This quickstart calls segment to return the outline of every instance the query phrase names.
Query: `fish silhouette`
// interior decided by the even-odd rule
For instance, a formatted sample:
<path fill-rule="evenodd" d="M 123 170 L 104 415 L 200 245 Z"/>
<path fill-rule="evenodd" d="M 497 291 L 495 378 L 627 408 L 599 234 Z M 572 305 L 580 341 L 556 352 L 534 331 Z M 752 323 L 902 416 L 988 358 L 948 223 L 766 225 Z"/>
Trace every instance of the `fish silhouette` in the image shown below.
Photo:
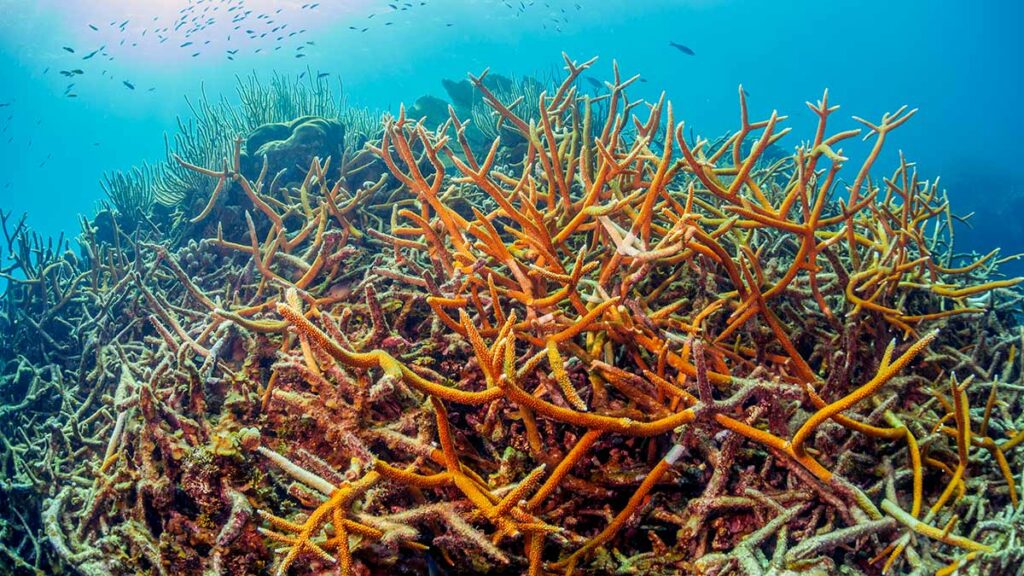
<path fill-rule="evenodd" d="M 668 45 L 674 48 L 687 55 L 694 56 L 695 52 L 687 46 L 671 41 L 670 41 Z"/>

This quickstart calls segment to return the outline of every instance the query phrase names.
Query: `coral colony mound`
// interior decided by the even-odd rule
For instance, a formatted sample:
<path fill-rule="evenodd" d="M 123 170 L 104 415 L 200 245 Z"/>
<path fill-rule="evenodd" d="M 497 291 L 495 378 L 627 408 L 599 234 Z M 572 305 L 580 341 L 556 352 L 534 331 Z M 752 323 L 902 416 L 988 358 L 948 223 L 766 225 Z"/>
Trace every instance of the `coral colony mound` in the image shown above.
<path fill-rule="evenodd" d="M 783 154 L 784 117 L 751 120 L 740 90 L 738 130 L 716 141 L 692 137 L 668 102 L 631 101 L 617 68 L 599 97 L 577 90 L 585 64 L 566 59 L 566 76 L 549 82 L 486 74 L 447 84 L 449 100 L 428 97 L 384 120 L 347 108 L 319 81 L 242 81 L 239 106 L 203 99 L 168 148 L 168 161 L 105 178 L 110 204 L 83 225 L 79 251 L 64 240 L 45 241 L 5 214 L 2 378 L 2 562 L 18 574 L 444 574 L 1009 573 L 1024 560 L 1020 475 L 1024 464 L 1021 281 L 999 275 L 999 254 L 957 254 L 953 245 L 954 213 L 945 193 L 884 144 L 915 112 L 904 107 L 845 132 L 829 128 L 837 108 L 825 96 L 808 107 L 818 127 Z M 844 158 L 842 146 L 858 136 L 871 143 L 864 158 Z M 871 169 L 887 153 L 896 171 L 880 176 Z"/>

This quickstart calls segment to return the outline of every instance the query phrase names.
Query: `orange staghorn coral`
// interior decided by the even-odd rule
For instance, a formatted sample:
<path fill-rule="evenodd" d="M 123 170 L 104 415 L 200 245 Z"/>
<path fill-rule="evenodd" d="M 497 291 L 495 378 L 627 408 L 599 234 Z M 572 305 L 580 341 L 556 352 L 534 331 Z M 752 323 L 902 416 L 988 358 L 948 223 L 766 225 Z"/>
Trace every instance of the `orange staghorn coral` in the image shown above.
<path fill-rule="evenodd" d="M 1019 531 L 1020 391 L 1019 279 L 999 277 L 997 254 L 966 258 L 953 252 L 953 211 L 937 182 L 922 180 L 902 154 L 890 178 L 873 177 L 890 135 L 916 113 L 904 107 L 874 123 L 858 119 L 873 146 L 859 163 L 843 156 L 842 145 L 862 130 L 836 130 L 827 91 L 811 109 L 817 130 L 791 154 L 781 152 L 786 117 L 751 120 L 741 88 L 738 131 L 714 142 L 688 135 L 669 101 L 633 101 L 616 65 L 607 95 L 591 99 L 576 84 L 593 63 L 565 59 L 566 76 L 528 102 L 509 100 L 482 73 L 470 82 L 497 120 L 499 138 L 482 148 L 467 135 L 470 124 L 452 108 L 446 122 L 433 127 L 403 110 L 383 119 L 382 134 L 331 170 L 331 159 L 314 158 L 302 181 L 280 183 L 267 163 L 254 179 L 242 173 L 239 142 L 219 170 L 175 159 L 181 167 L 214 180 L 211 194 L 193 206 L 192 223 L 207 225 L 204 241 L 173 250 L 154 239 L 124 238 L 126 248 L 97 245 L 90 275 L 62 274 L 63 293 L 89 289 L 106 310 L 94 347 L 93 382 L 117 381 L 118 391 L 101 408 L 81 408 L 74 426 L 54 437 L 70 446 L 81 429 L 92 435 L 76 449 L 93 463 L 47 507 L 47 530 L 66 561 L 86 556 L 101 568 L 89 538 L 129 524 L 131 562 L 104 568 L 121 574 L 129 564 L 164 571 L 364 574 L 437 570 L 527 574 L 836 572 L 840 566 L 863 573 L 999 569 L 1014 560 L 1001 547 Z M 25 285 L 26 299 L 49 278 L 44 272 Z M 211 226 L 226 212 L 235 217 L 235 227 Z M 45 297 L 45 305 L 64 312 L 65 298 Z"/>

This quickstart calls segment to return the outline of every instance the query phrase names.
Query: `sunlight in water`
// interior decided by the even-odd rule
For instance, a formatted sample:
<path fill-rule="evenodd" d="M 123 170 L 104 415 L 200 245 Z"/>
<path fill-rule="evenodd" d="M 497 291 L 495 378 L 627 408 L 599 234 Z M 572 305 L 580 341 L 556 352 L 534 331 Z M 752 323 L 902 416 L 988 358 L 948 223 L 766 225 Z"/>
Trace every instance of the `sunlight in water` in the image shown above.
<path fill-rule="evenodd" d="M 102 47 L 112 56 L 125 58 L 126 62 L 167 63 L 178 62 L 188 64 L 203 61 L 199 57 L 212 52 L 223 54 L 225 50 L 235 48 L 257 54 L 271 53 L 278 45 L 285 47 L 301 39 L 300 35 L 324 25 L 340 15 L 349 14 L 367 6 L 369 2 L 361 1 L 322 5 L 316 12 L 302 8 L 315 3 L 302 0 L 154 0 L 142 2 L 131 0 L 112 0 L 94 3 L 72 3 L 55 0 L 46 0 L 37 7 L 40 13 L 51 12 L 62 14 L 69 41 L 90 50 Z"/>

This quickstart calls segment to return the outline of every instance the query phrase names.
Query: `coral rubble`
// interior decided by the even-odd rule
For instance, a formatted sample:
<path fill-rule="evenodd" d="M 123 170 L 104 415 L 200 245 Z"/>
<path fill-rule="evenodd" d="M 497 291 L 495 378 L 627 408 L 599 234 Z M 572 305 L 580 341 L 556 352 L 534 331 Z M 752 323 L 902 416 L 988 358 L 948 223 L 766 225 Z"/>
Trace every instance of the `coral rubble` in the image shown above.
<path fill-rule="evenodd" d="M 668 101 L 632 101 L 616 66 L 607 94 L 591 98 L 576 89 L 586 63 L 566 59 L 566 77 L 557 84 L 487 82 L 487 73 L 449 89 L 486 105 L 492 143 L 466 137 L 473 120 L 431 98 L 420 101 L 438 127 L 402 111 L 354 143 L 343 120 L 311 109 L 253 124 L 220 154 L 179 151 L 161 171 L 193 184 L 177 218 L 146 214 L 144 194 L 126 211 L 107 209 L 83 226 L 81 257 L 63 239 L 47 243 L 4 215 L 5 247 L 0 386 L 2 451 L 0 558 L 14 573 L 151 574 L 457 573 L 538 574 L 994 573 L 1022 563 L 1020 489 L 1023 373 L 1020 280 L 1000 276 L 998 252 L 978 257 L 954 252 L 954 214 L 945 193 L 902 156 L 888 178 L 872 173 L 890 134 L 916 112 L 903 107 L 858 130 L 833 131 L 828 93 L 809 107 L 818 129 L 791 154 L 779 154 L 784 117 L 750 120 L 741 89 L 739 130 L 716 142 L 689 137 Z M 867 157 L 851 162 L 841 145 L 857 135 L 873 141 Z M 110 186 L 153 185 L 142 172 Z"/>

